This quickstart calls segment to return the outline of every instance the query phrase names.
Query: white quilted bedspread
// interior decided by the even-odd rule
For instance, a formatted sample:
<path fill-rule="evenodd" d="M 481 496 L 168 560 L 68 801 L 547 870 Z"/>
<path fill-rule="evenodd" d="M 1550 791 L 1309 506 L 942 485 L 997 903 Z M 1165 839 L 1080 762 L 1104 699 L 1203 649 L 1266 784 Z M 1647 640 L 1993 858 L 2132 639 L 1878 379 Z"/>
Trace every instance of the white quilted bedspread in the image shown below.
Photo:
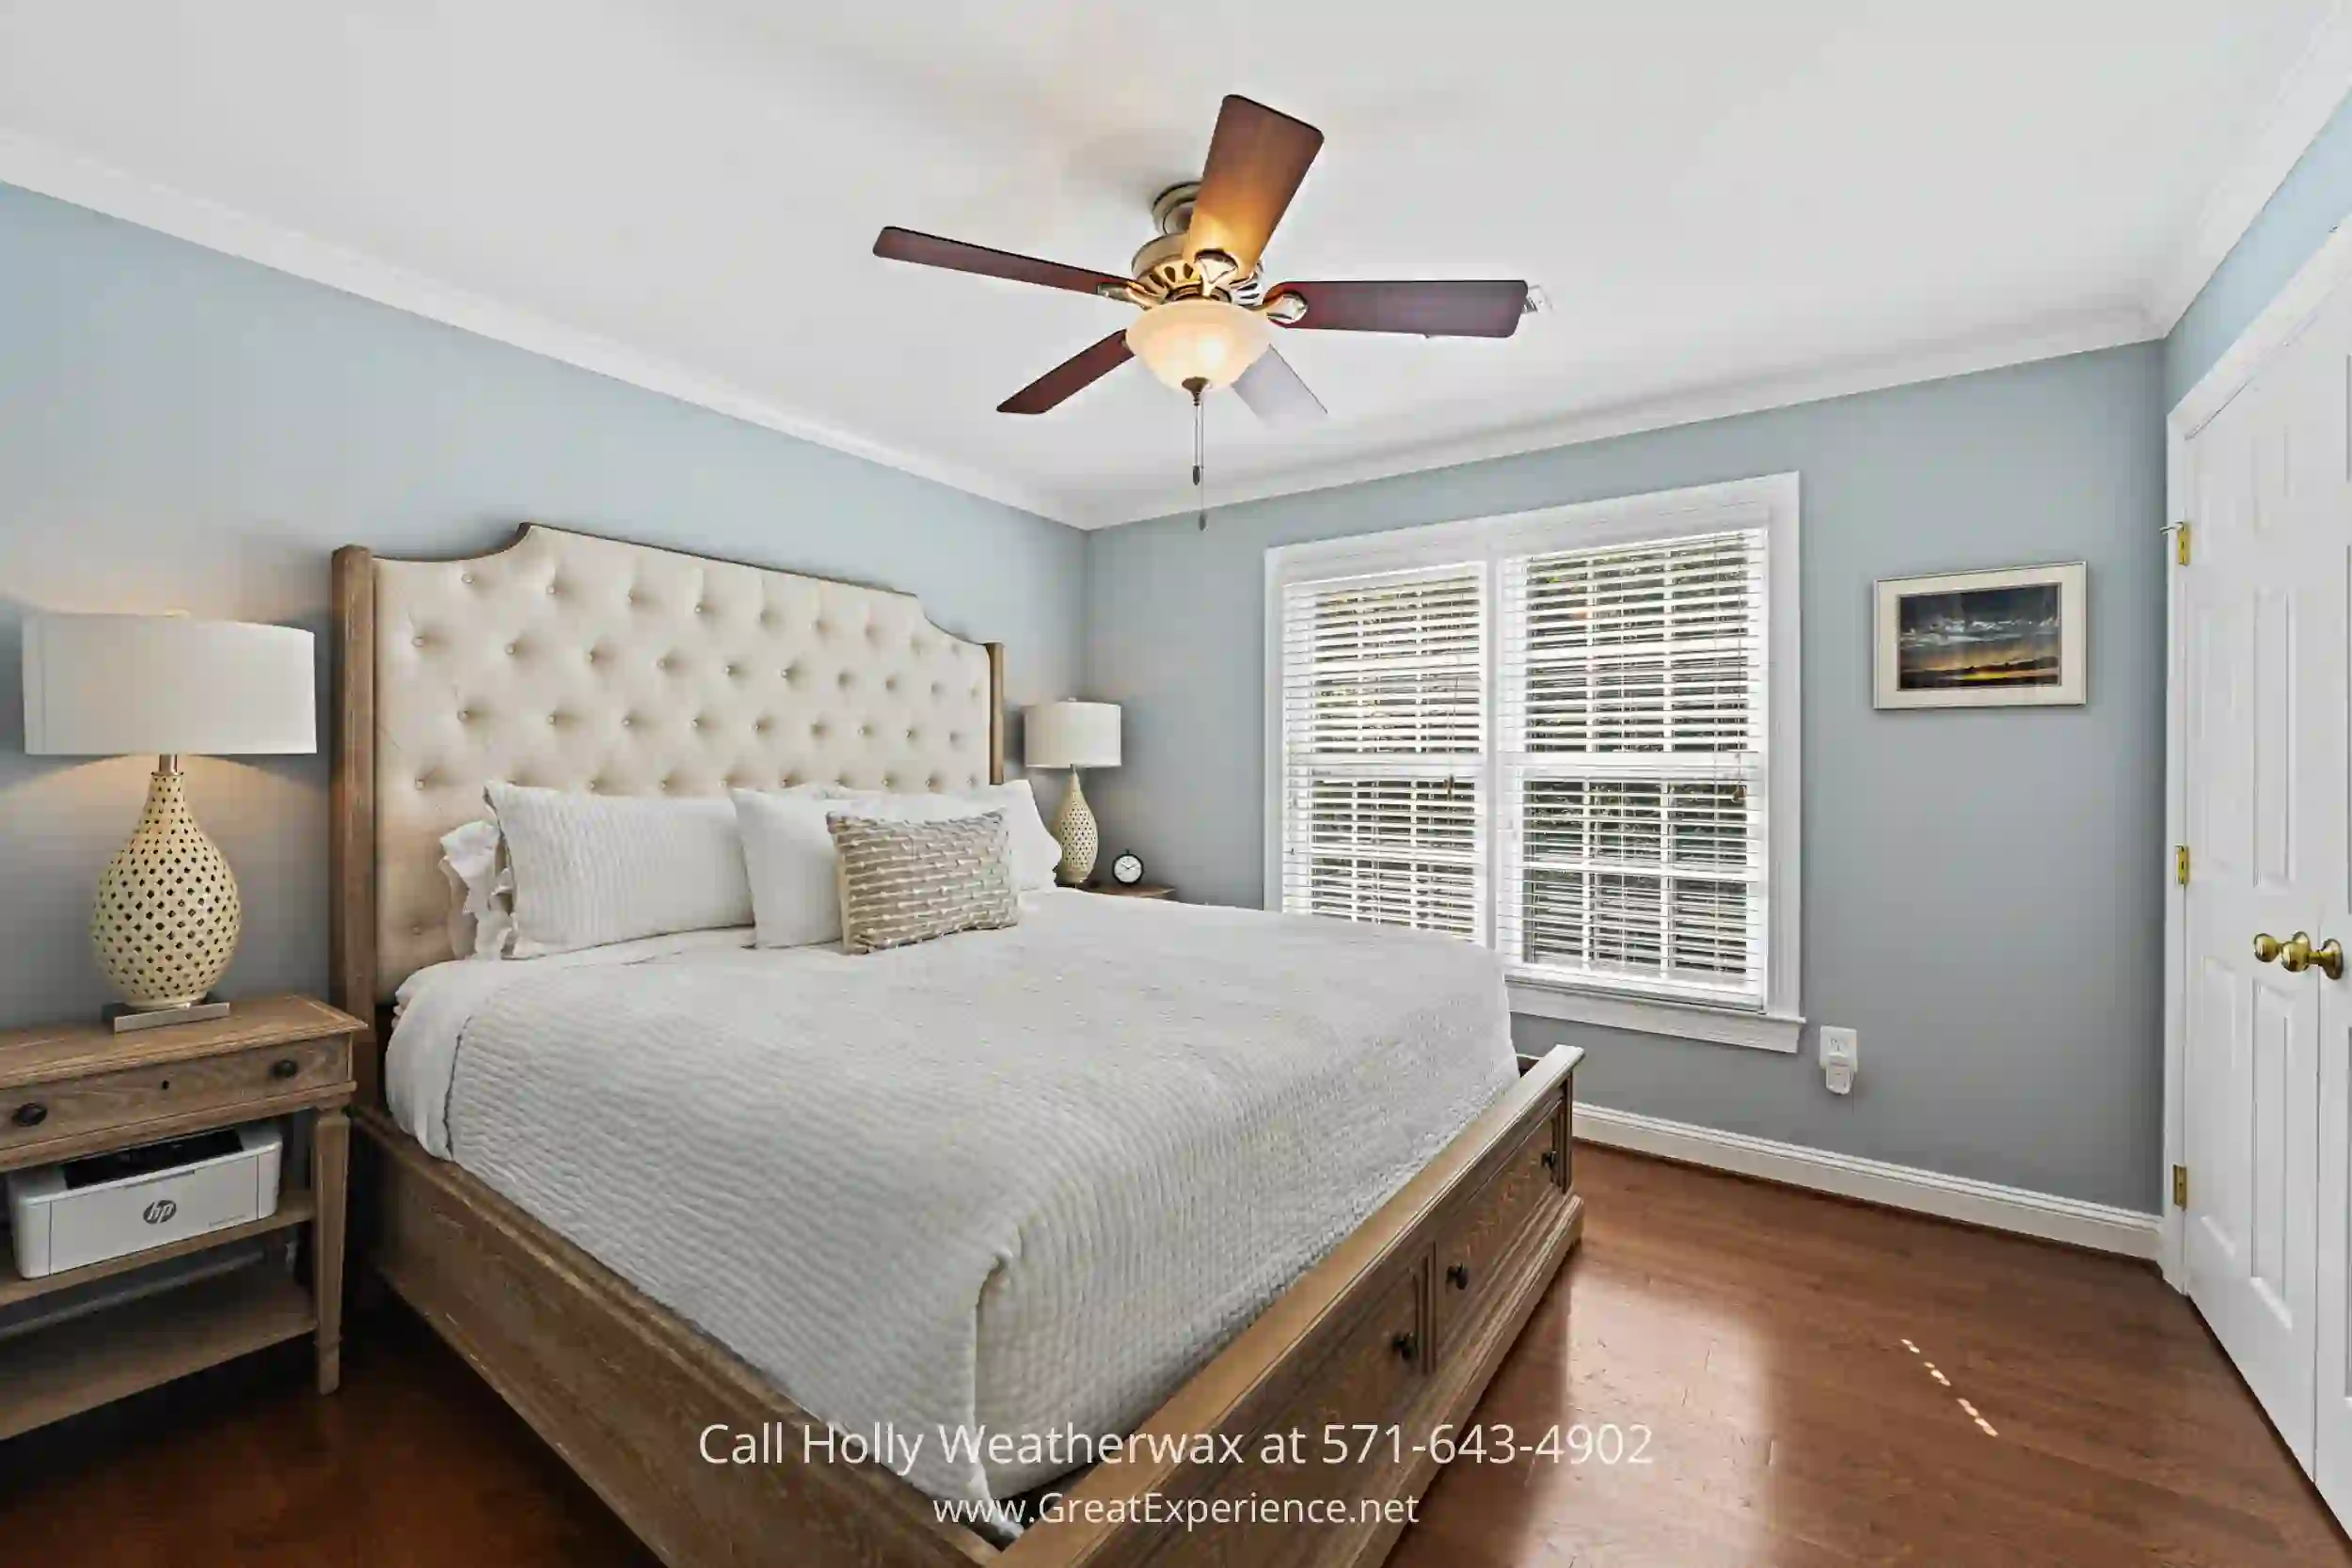
<path fill-rule="evenodd" d="M 395 1103 L 415 1132 L 421 1103 L 445 1112 L 448 1150 L 460 1164 L 760 1369 L 808 1411 L 849 1432 L 882 1425 L 924 1438 L 908 1479 L 942 1498 L 1007 1498 L 1053 1478 L 1051 1471 L 946 1454 L 939 1431 L 1126 1433 L 1417 1170 L 1515 1079 L 1503 981 L 1494 954 L 1442 937 L 1331 922 L 1057 892 L 1031 900 L 1020 925 L 857 958 L 830 947 L 770 951 L 706 947 L 629 964 L 452 963 L 413 981 L 391 1058 Z"/>

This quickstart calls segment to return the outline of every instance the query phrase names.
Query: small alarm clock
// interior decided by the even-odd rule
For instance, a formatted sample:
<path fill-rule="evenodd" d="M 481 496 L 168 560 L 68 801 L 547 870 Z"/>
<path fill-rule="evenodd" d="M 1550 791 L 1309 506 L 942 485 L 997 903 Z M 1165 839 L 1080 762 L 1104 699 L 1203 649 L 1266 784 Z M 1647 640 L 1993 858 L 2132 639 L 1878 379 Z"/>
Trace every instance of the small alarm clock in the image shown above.
<path fill-rule="evenodd" d="M 1111 869 L 1115 881 L 1124 886 L 1134 886 L 1141 882 L 1145 874 L 1144 864 L 1139 856 L 1131 850 L 1119 855 L 1113 863 Z"/>

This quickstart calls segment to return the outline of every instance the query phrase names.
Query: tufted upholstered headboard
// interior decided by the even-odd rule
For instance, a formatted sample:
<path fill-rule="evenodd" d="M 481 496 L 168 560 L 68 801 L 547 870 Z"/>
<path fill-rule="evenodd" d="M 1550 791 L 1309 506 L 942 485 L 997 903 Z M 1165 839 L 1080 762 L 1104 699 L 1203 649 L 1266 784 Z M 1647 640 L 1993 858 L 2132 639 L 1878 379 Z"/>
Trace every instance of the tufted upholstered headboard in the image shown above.
<path fill-rule="evenodd" d="M 356 546 L 335 555 L 339 716 L 334 784 L 337 1001 L 364 1018 L 418 967 L 450 957 L 438 837 L 483 812 L 483 786 L 491 780 L 621 794 L 704 795 L 815 782 L 913 791 L 963 789 L 1003 778 L 1001 645 L 968 642 L 940 630 L 906 594 L 532 525 L 502 551 L 449 562 L 379 560 Z"/>

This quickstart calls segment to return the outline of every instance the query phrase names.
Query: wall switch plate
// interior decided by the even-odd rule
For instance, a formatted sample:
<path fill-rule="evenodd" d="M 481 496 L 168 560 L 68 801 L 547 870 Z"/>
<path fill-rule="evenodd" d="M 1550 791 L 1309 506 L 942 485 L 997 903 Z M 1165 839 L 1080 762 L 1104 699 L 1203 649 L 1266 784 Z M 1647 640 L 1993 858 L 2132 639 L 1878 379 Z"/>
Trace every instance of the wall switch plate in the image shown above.
<path fill-rule="evenodd" d="M 1858 1068 L 1858 1032 L 1852 1028 L 1823 1026 L 1818 1032 L 1818 1049 L 1827 1085 L 1833 1093 L 1843 1095 L 1851 1092 Z"/>

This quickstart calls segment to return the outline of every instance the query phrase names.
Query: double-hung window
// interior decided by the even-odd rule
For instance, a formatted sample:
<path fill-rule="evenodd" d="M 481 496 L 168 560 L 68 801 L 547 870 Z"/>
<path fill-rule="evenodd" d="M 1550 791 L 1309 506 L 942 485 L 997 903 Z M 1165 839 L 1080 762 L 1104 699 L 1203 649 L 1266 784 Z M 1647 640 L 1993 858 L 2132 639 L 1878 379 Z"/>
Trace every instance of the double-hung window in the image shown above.
<path fill-rule="evenodd" d="M 1792 1051 L 1798 1026 L 1797 482 L 1786 476 L 1280 548 L 1268 553 L 1268 904 L 1285 911 L 1431 928 L 1500 950 L 1517 1010 Z"/>

